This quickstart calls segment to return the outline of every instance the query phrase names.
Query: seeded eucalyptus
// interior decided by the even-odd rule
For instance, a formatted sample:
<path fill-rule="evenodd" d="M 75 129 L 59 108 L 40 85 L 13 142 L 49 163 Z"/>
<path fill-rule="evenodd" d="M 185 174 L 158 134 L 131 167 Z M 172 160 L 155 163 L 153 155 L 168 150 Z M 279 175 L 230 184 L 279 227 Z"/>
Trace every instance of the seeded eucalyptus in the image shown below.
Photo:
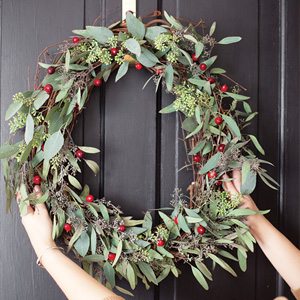
<path fill-rule="evenodd" d="M 145 24 L 128 11 L 125 22 L 119 22 L 108 27 L 87 26 L 85 30 L 74 30 L 76 36 L 57 45 L 49 61 L 40 61 L 35 78 L 35 90 L 16 93 L 4 117 L 9 121 L 11 137 L 9 142 L 0 147 L 0 158 L 3 162 L 3 172 L 6 185 L 8 207 L 17 192 L 21 197 L 19 204 L 21 214 L 25 213 L 27 205 L 46 202 L 53 221 L 53 239 L 62 238 L 81 260 L 83 268 L 92 275 L 105 280 L 106 285 L 126 293 L 131 293 L 116 285 L 115 276 L 120 276 L 129 282 L 131 288 L 135 289 L 139 278 L 148 289 L 150 283 L 158 284 L 171 273 L 177 277 L 181 273 L 176 264 L 180 261 L 189 265 L 195 278 L 207 290 L 208 280 L 212 280 L 212 274 L 209 268 L 211 263 L 218 265 L 232 275 L 237 276 L 227 260 L 238 261 L 241 269 L 246 270 L 247 250 L 253 251 L 255 241 L 248 228 L 242 221 L 248 215 L 258 213 L 241 207 L 241 194 L 232 195 L 222 191 L 223 175 L 237 168 L 242 170 L 242 194 L 250 194 L 255 189 L 257 175 L 273 189 L 277 184 L 261 165 L 267 162 L 256 157 L 253 151 L 264 152 L 256 137 L 242 132 L 250 123 L 257 113 L 253 112 L 247 101 L 249 97 L 242 95 L 243 87 L 229 77 L 224 69 L 216 66 L 217 56 L 211 55 L 215 46 L 238 42 L 240 37 L 228 37 L 218 41 L 213 36 L 216 26 L 214 22 L 208 33 L 201 27 L 190 24 L 185 26 L 165 11 L 163 19 L 156 19 Z M 147 82 L 153 80 L 157 88 L 160 84 L 175 97 L 174 102 L 161 110 L 161 114 L 177 112 L 182 120 L 183 139 L 187 150 L 186 168 L 192 171 L 194 180 L 187 188 L 187 194 L 175 189 L 168 208 L 158 210 L 162 223 L 154 227 L 151 213 L 147 212 L 142 220 L 135 220 L 122 214 L 122 210 L 106 199 L 99 199 L 93 195 L 88 185 L 80 183 L 76 177 L 85 163 L 96 175 L 100 168 L 95 161 L 86 158 L 86 154 L 97 154 L 100 150 L 92 147 L 76 145 L 71 135 L 78 116 L 86 106 L 93 88 L 99 88 L 116 70 L 115 81 L 121 80 L 132 64 L 138 73 L 143 67 L 152 74 Z M 34 191 L 34 185 L 39 185 L 44 193 L 38 197 Z M 47 47 L 40 57 L 48 57 L 51 49 Z M 16 132 L 21 132 L 22 139 L 17 142 Z M 46 75 L 42 78 L 42 69 L 47 70 Z"/>

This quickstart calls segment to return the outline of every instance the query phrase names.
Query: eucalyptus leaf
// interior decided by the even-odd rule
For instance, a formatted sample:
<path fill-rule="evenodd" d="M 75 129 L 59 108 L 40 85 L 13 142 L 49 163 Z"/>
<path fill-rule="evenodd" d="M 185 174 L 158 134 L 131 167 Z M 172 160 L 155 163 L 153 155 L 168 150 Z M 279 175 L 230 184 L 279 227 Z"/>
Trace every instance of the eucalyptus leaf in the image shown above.
<path fill-rule="evenodd" d="M 127 12 L 126 15 L 126 23 L 128 30 L 128 32 L 138 39 L 143 39 L 146 31 L 144 24 L 130 12 Z"/>
<path fill-rule="evenodd" d="M 96 175 L 99 173 L 100 169 L 98 164 L 94 161 L 85 159 L 86 164 L 89 166 L 89 167 L 94 173 Z"/>
<path fill-rule="evenodd" d="M 12 102 L 9 106 L 6 112 L 5 117 L 5 121 L 7 121 L 12 117 L 20 110 L 23 105 L 21 102 Z"/>
<path fill-rule="evenodd" d="M 212 156 L 201 169 L 199 173 L 203 175 L 204 174 L 205 174 L 209 171 L 215 168 L 220 160 L 222 155 L 220 152 L 218 152 Z"/>
<path fill-rule="evenodd" d="M 120 66 L 117 73 L 115 81 L 116 82 L 120 79 L 127 73 L 129 65 L 129 62 L 125 61 L 120 65 Z"/>
<path fill-rule="evenodd" d="M 130 52 L 131 52 L 137 55 L 138 57 L 141 53 L 141 49 L 140 45 L 136 39 L 135 38 L 131 38 L 127 40 L 126 39 L 125 46 Z"/>
<path fill-rule="evenodd" d="M 239 42 L 242 38 L 238 36 L 232 36 L 230 37 L 226 37 L 222 39 L 217 43 L 220 44 L 224 44 L 222 45 L 229 44 Z"/>
<path fill-rule="evenodd" d="M 169 91 L 171 91 L 173 86 L 174 74 L 174 70 L 171 64 L 170 64 L 166 67 L 165 72 L 165 79 L 168 92 Z"/>
<path fill-rule="evenodd" d="M 85 232 L 82 232 L 80 236 L 74 244 L 74 247 L 79 254 L 83 257 L 86 255 L 89 249 L 90 245 L 90 239 L 88 234 L 84 231 Z"/>
<path fill-rule="evenodd" d="M 31 115 L 32 114 L 28 114 L 27 118 L 26 119 L 26 125 L 24 138 L 27 145 L 32 141 L 34 133 L 34 121 Z"/>
<path fill-rule="evenodd" d="M 208 290 L 209 288 L 206 280 L 198 268 L 195 268 L 195 267 L 191 265 L 193 275 L 205 290 Z"/>
<path fill-rule="evenodd" d="M 60 132 L 62 131 L 58 131 L 54 133 L 46 140 L 46 141 L 44 145 L 44 158 L 45 160 L 49 160 L 57 154 L 58 154 L 62 147 L 64 143 L 64 138 L 62 133 Z"/>

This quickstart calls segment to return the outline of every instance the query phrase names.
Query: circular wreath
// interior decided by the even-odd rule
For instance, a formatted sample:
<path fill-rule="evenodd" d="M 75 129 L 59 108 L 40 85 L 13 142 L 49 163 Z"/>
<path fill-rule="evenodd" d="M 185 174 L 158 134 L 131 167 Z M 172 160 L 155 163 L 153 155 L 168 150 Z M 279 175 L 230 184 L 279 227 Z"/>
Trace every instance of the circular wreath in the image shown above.
<path fill-rule="evenodd" d="M 53 238 L 62 237 L 69 249 L 73 249 L 85 269 L 97 278 L 104 280 L 109 288 L 116 288 L 125 293 L 131 292 L 115 285 L 115 275 L 125 278 L 133 290 L 140 278 L 148 289 L 150 283 L 158 284 L 171 273 L 177 277 L 180 272 L 176 264 L 180 261 L 189 265 L 195 278 L 207 290 L 207 280 L 212 280 L 212 275 L 206 263 L 213 262 L 235 276 L 235 272 L 227 261 L 238 261 L 241 269 L 246 270 L 247 250 L 253 251 L 255 240 L 242 220 L 246 215 L 258 213 L 240 207 L 241 194 L 231 195 L 222 190 L 223 175 L 237 168 L 242 170 L 242 194 L 250 194 L 255 188 L 257 174 L 270 187 L 275 188 L 276 183 L 260 165 L 266 161 L 258 159 L 248 145 L 252 143 L 261 154 L 265 154 L 255 136 L 241 133 L 257 113 L 252 111 L 247 101 L 249 97 L 242 95 L 243 87 L 229 77 L 224 69 L 212 67 L 218 57 L 211 55 L 214 46 L 239 42 L 241 37 L 227 37 L 217 42 L 213 36 L 216 26 L 215 21 L 206 34 L 203 21 L 185 26 L 165 11 L 164 18 L 152 18 L 161 14 L 157 12 L 148 16 L 149 20 L 146 24 L 129 12 L 124 20 L 108 27 L 87 26 L 85 30 L 74 30 L 75 36 L 56 45 L 46 48 L 40 56 L 35 79 L 35 90 L 16 93 L 5 117 L 9 121 L 11 140 L 0 148 L 7 193 L 8 207 L 16 192 L 22 196 L 18 206 L 22 215 L 29 205 L 45 202 L 53 219 Z M 100 87 L 116 69 L 116 82 L 125 75 L 131 64 L 138 71 L 146 69 L 152 74 L 148 81 L 153 80 L 158 88 L 160 82 L 164 88 L 175 96 L 175 101 L 159 112 L 163 113 L 180 112 L 187 155 L 186 168 L 193 172 L 193 181 L 187 188 L 187 195 L 175 188 L 168 214 L 165 209 L 157 211 L 163 222 L 154 227 L 150 211 L 146 213 L 142 220 L 134 220 L 109 201 L 95 197 L 87 185 L 82 186 L 75 176 L 81 171 L 80 166 L 84 161 L 96 174 L 99 169 L 97 163 L 85 158 L 86 153 L 94 154 L 100 152 L 96 148 L 76 145 L 71 136 L 77 117 L 83 110 L 94 87 Z M 17 142 L 13 141 L 16 132 L 25 128 L 23 139 Z M 43 194 L 34 193 L 34 185 L 40 185 Z M 43 67 L 48 72 L 40 82 L 40 74 Z M 50 48 L 56 50 L 50 54 Z"/>

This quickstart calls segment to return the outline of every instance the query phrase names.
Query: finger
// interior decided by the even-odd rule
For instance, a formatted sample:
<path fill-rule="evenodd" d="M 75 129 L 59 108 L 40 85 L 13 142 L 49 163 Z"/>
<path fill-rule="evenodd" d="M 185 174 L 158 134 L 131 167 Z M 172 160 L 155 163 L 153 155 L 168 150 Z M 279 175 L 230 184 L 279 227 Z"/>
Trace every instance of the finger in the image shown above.
<path fill-rule="evenodd" d="M 240 192 L 241 188 L 241 173 L 239 169 L 234 169 L 232 174 L 234 179 L 233 182 L 234 185 L 237 191 Z"/>
<path fill-rule="evenodd" d="M 44 203 L 40 203 L 42 204 L 36 204 L 35 207 L 35 212 L 37 212 L 39 214 L 45 212 L 49 213 L 48 212 L 47 209 Z"/>
<path fill-rule="evenodd" d="M 41 193 L 41 187 L 39 185 L 35 185 L 33 190 L 36 194 Z"/>
<path fill-rule="evenodd" d="M 237 191 L 234 185 L 227 174 L 224 174 L 223 177 L 224 181 L 223 184 L 224 190 L 232 194 L 236 194 L 237 192 Z"/>
<path fill-rule="evenodd" d="M 22 216 L 22 220 L 23 219 L 29 215 L 33 215 L 34 211 L 34 209 L 30 206 L 32 205 L 28 205 L 27 207 L 27 211 L 25 215 Z"/>

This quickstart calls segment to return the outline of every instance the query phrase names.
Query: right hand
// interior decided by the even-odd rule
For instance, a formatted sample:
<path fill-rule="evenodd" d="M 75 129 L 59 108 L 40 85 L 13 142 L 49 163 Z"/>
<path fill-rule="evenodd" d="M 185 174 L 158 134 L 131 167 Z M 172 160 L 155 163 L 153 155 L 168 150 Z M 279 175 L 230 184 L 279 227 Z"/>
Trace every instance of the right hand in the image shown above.
<path fill-rule="evenodd" d="M 229 180 L 230 178 L 227 174 L 223 175 L 223 179 L 226 179 L 223 183 L 224 190 L 234 195 L 235 194 L 240 193 L 241 189 L 241 174 L 240 170 L 236 169 L 232 171 L 232 180 Z M 243 195 L 242 198 L 242 202 L 240 206 L 242 208 L 247 208 L 255 211 L 259 211 L 259 210 L 251 196 L 247 195 Z M 261 215 L 250 215 L 245 218 L 245 222 L 247 225 L 251 225 L 256 220 L 258 216 L 263 216 Z"/>

